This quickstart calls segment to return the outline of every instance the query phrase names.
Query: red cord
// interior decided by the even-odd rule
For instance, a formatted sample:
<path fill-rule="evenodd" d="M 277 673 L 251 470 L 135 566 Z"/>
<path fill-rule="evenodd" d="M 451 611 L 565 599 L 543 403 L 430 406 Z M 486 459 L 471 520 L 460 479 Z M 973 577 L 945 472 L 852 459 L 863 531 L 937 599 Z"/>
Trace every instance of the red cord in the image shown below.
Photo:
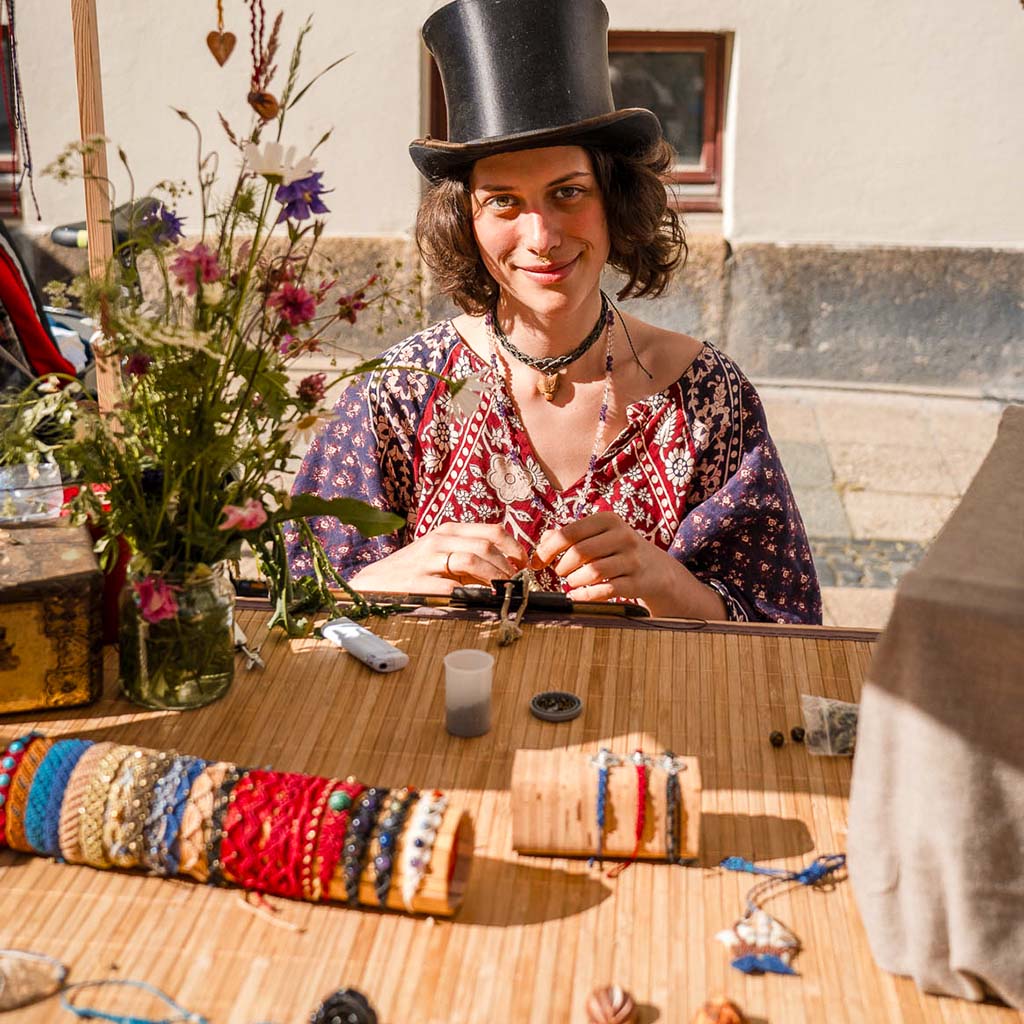
<path fill-rule="evenodd" d="M 612 878 L 616 877 L 637 859 L 646 821 L 646 808 L 648 784 L 647 773 L 647 763 L 641 751 L 637 750 L 634 755 L 634 761 L 637 773 L 637 812 L 635 830 L 635 843 L 633 851 L 629 859 L 614 866 L 607 872 L 607 877 Z"/>

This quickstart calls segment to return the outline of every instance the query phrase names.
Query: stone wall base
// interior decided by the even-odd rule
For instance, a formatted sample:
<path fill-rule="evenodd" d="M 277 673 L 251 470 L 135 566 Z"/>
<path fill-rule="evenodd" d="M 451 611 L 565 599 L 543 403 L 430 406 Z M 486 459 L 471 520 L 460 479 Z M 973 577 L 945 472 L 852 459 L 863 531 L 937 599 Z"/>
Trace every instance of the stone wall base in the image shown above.
<path fill-rule="evenodd" d="M 1013 398 L 1024 397 L 1024 251 L 871 247 L 840 249 L 825 246 L 752 244 L 732 247 L 720 236 L 694 234 L 686 266 L 660 300 L 629 300 L 623 307 L 644 318 L 709 341 L 735 356 L 748 375 L 757 380 L 777 378 L 948 389 Z M 390 238 L 324 238 L 320 245 L 336 266 L 341 281 L 355 287 L 376 272 L 388 278 L 399 304 L 382 315 L 369 310 L 352 329 L 344 324 L 336 340 L 346 351 L 366 357 L 415 330 L 419 324 L 452 314 L 454 308 L 422 278 L 415 246 L 409 240 Z M 39 283 L 85 269 L 85 252 L 60 248 L 25 233 L 20 240 Z M 616 275 L 608 275 L 606 290 L 615 293 Z"/>

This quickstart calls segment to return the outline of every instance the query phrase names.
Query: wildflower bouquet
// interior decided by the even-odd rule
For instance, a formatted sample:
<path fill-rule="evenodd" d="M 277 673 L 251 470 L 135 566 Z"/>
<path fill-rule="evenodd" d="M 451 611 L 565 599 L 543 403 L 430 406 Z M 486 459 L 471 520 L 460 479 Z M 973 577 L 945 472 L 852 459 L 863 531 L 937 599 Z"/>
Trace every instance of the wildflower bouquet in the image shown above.
<path fill-rule="evenodd" d="M 348 591 L 360 612 L 369 609 L 332 567 L 303 517 L 331 515 L 371 536 L 395 531 L 403 521 L 355 500 L 289 496 L 286 483 L 295 444 L 329 415 L 324 396 L 335 381 L 374 369 L 379 361 L 364 362 L 329 377 L 319 372 L 290 384 L 289 366 L 304 353 L 316 352 L 341 322 L 351 323 L 371 304 L 393 308 L 405 301 L 389 282 L 375 275 L 350 292 L 341 288 L 318 251 L 327 189 L 311 155 L 299 157 L 283 144 L 286 115 L 319 76 L 303 86 L 298 82 L 302 44 L 311 24 L 300 30 L 279 99 L 270 92 L 281 21 L 279 14 L 266 41 L 257 39 L 249 103 L 254 115 L 249 131 L 238 135 L 221 116 L 239 170 L 226 199 L 215 194 L 217 158 L 204 154 L 200 128 L 184 110 L 177 113 L 199 136 L 199 240 L 184 244 L 185 227 L 175 208 L 184 186 L 166 182 L 153 189 L 156 200 L 137 203 L 131 238 L 118 249 L 102 280 L 78 279 L 73 287 L 84 309 L 102 323 L 102 356 L 120 365 L 121 390 L 112 416 L 91 405 L 80 408 L 79 439 L 64 450 L 83 485 L 73 504 L 74 513 L 106 528 L 98 548 L 102 561 L 110 562 L 122 537 L 131 548 L 132 597 L 145 634 L 178 614 L 189 585 L 208 577 L 213 566 L 236 558 L 247 540 L 272 588 L 276 622 L 295 635 L 308 628 L 307 612 L 332 604 L 331 587 Z M 313 555 L 314 575 L 293 580 L 288 572 L 283 525 L 289 519 Z M 58 177 L 69 177 L 84 146 L 70 146 L 50 168 Z"/>

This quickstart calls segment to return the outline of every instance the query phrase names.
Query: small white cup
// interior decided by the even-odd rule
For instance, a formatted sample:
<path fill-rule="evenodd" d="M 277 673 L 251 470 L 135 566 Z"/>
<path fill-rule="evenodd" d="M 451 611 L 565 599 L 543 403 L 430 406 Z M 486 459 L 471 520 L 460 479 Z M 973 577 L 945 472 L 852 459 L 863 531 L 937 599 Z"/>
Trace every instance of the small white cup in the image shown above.
<path fill-rule="evenodd" d="M 461 737 L 475 737 L 487 733 L 491 727 L 491 697 L 494 659 L 489 653 L 478 649 L 463 649 L 451 652 L 444 657 L 445 678 L 446 728 L 450 734 Z"/>

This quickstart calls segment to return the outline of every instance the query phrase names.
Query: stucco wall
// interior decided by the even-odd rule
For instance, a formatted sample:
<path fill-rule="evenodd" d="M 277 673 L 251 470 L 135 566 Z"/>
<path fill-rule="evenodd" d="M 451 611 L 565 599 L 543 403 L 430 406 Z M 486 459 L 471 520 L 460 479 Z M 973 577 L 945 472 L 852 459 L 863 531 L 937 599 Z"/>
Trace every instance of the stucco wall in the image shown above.
<path fill-rule="evenodd" d="M 723 232 L 732 243 L 757 242 L 1024 248 L 1024 122 L 1019 101 L 1024 92 L 1024 12 L 1015 0 L 707 0 L 608 0 L 613 28 L 720 31 L 735 33 L 728 97 Z M 419 24 L 438 3 L 417 0 L 294 0 L 286 6 L 282 72 L 295 31 L 308 10 L 316 20 L 304 64 L 306 75 L 346 52 L 353 55 L 319 84 L 293 113 L 285 141 L 307 148 L 332 125 L 335 135 L 320 149 L 320 163 L 332 187 L 330 233 L 390 236 L 409 231 L 420 185 L 404 149 L 422 127 Z M 163 177 L 192 177 L 195 139 L 169 108 L 181 106 L 201 121 L 208 141 L 223 148 L 217 109 L 239 128 L 247 123 L 248 21 L 241 0 L 225 3 L 227 26 L 240 38 L 236 52 L 222 70 L 205 51 L 204 36 L 214 25 L 213 3 L 158 4 L 153 0 L 98 0 L 107 133 L 128 150 L 140 189 Z M 64 0 L 38 0 L 20 6 L 18 31 L 35 160 L 40 168 L 78 131 L 69 4 Z M 82 209 L 79 191 L 41 180 L 37 184 L 45 226 L 79 218 Z M 125 174 L 115 171 L 120 197 L 126 196 Z"/>

